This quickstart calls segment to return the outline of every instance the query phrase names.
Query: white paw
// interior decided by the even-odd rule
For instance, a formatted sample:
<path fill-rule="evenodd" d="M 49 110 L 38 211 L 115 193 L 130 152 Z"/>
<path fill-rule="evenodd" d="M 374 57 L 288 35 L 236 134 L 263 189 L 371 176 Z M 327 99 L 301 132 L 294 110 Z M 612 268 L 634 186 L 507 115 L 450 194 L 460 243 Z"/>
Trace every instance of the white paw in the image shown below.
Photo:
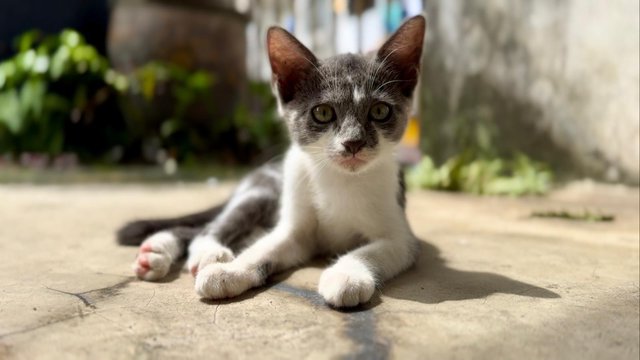
<path fill-rule="evenodd" d="M 202 298 L 215 299 L 230 298 L 241 294 L 247 290 L 260 284 L 259 274 L 254 270 L 250 270 L 232 263 L 216 263 L 206 266 L 198 272 L 195 282 L 195 290 Z"/>
<path fill-rule="evenodd" d="M 189 248 L 189 254 L 186 266 L 190 273 L 195 277 L 199 271 L 203 269 L 207 265 L 220 262 L 221 263 L 231 262 L 234 258 L 232 251 L 228 248 L 220 244 L 213 239 L 209 238 L 195 238 Z"/>
<path fill-rule="evenodd" d="M 160 279 L 167 275 L 175 258 L 180 255 L 180 247 L 179 240 L 170 232 L 164 231 L 155 234 L 144 241 L 140 246 L 138 255 L 132 267 L 138 278 L 147 281 L 152 281 Z"/>
<path fill-rule="evenodd" d="M 351 307 L 365 303 L 370 300 L 375 291 L 375 280 L 370 271 L 365 268 L 350 269 L 345 266 L 340 266 L 337 264 L 323 271 L 320 279 L 318 290 L 320 294 L 329 305 L 336 307 Z"/>

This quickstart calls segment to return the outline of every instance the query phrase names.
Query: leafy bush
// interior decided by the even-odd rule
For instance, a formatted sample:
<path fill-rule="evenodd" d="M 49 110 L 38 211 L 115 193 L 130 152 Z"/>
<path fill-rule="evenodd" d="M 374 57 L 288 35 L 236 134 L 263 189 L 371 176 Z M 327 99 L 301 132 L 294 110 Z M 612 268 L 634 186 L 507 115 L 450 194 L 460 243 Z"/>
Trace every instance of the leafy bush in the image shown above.
<path fill-rule="evenodd" d="M 0 63 L 0 154 L 9 153 L 15 156 L 26 152 L 43 153 L 55 156 L 64 152 L 78 153 L 83 160 L 141 160 L 154 161 L 169 157 L 185 161 L 216 150 L 227 150 L 227 156 L 246 161 L 260 154 L 273 154 L 282 148 L 271 145 L 283 143 L 282 132 L 275 113 L 275 102 L 267 84 L 250 83 L 248 97 L 229 118 L 217 118 L 213 122 L 211 92 L 216 78 L 206 71 L 191 71 L 169 63 L 151 62 L 126 75 L 113 69 L 107 59 L 101 55 L 76 31 L 64 30 L 59 35 L 43 36 L 39 31 L 30 31 L 17 38 L 17 55 Z"/>
<path fill-rule="evenodd" d="M 238 143 L 245 154 L 245 158 L 252 158 L 258 155 L 263 161 L 283 152 L 286 146 L 287 142 L 283 127 L 276 112 L 276 101 L 271 91 L 270 85 L 266 83 L 256 82 L 251 82 L 249 85 L 248 101 L 244 104 L 239 105 L 234 112 L 233 121 L 233 125 Z"/>
<path fill-rule="evenodd" d="M 531 194 L 537 195 L 546 193 L 551 185 L 552 173 L 543 164 L 535 162 L 522 154 L 517 154 L 513 160 L 508 161 L 497 158 L 473 158 L 471 153 L 467 152 L 452 158 L 439 167 L 435 165 L 431 158 L 425 157 L 422 162 L 408 173 L 407 181 L 410 187 L 452 191 L 463 191 L 477 194 L 496 195 L 508 195 L 517 196 Z"/>
<path fill-rule="evenodd" d="M 120 98 L 120 106 L 127 121 L 129 141 L 126 145 L 130 152 L 141 152 L 143 157 L 149 160 L 155 160 L 158 152 L 163 152 L 174 158 L 185 158 L 194 153 L 208 150 L 206 142 L 219 136 L 223 131 L 229 128 L 228 123 L 217 121 L 213 125 L 209 122 L 204 126 L 188 119 L 194 117 L 194 108 L 199 105 L 200 117 L 211 119 L 213 110 L 210 98 L 211 89 L 215 81 L 214 76 L 204 71 L 190 71 L 173 64 L 155 61 L 146 64 L 127 76 L 121 74 L 113 70 L 109 70 L 106 75 L 107 82 L 118 87 Z"/>
<path fill-rule="evenodd" d="M 515 196 L 546 193 L 551 186 L 553 173 L 547 165 L 533 160 L 522 153 L 504 147 L 506 135 L 498 120 L 504 114 L 497 111 L 493 102 L 486 101 L 483 95 L 473 94 L 473 98 L 463 98 L 455 106 L 423 87 L 423 94 L 421 100 L 422 117 L 425 124 L 421 142 L 423 152 L 430 155 L 409 172 L 407 180 L 411 187 L 453 191 L 460 191 L 478 194 Z"/>
<path fill-rule="evenodd" d="M 13 57 L 0 63 L 0 152 L 43 152 L 51 154 L 57 154 L 68 149 L 72 142 L 68 137 L 73 132 L 68 128 L 76 123 L 79 127 L 94 120 L 95 108 L 108 100 L 111 90 L 103 80 L 109 62 L 92 47 L 86 43 L 80 34 L 71 30 L 64 30 L 59 35 L 44 37 L 37 31 L 29 31 L 18 38 L 18 53 Z"/>

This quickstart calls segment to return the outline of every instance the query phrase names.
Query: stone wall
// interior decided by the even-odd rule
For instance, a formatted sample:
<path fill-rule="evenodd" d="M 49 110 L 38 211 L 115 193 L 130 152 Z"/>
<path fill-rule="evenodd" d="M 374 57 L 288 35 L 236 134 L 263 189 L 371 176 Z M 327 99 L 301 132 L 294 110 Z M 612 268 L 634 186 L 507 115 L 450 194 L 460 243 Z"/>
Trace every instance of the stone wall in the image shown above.
<path fill-rule="evenodd" d="M 460 150 L 462 137 L 468 136 L 482 142 L 493 136 L 499 152 L 522 151 L 549 163 L 560 173 L 591 176 L 612 181 L 638 182 L 640 157 L 639 86 L 639 2 L 635 0 L 597 1 L 593 0 L 499 0 L 477 1 L 453 0 L 427 0 L 427 10 L 429 23 L 423 79 L 423 102 L 425 108 L 427 146 L 436 158 L 443 159 Z"/>

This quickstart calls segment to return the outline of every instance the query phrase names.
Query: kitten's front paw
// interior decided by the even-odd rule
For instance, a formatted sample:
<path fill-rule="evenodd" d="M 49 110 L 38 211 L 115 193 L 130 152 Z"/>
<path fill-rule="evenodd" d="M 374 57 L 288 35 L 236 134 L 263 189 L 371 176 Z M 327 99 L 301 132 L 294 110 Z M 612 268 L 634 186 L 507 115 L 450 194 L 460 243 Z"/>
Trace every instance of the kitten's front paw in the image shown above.
<path fill-rule="evenodd" d="M 180 250 L 178 241 L 172 233 L 168 232 L 161 232 L 151 236 L 141 244 L 138 255 L 132 266 L 135 274 L 139 278 L 146 281 L 153 281 L 158 280 L 166 276 L 170 269 L 175 256 L 180 254 Z"/>
<path fill-rule="evenodd" d="M 208 265 L 216 263 L 225 263 L 230 262 L 235 258 L 231 250 L 224 246 L 214 242 L 211 240 L 206 243 L 200 244 L 193 244 L 197 246 L 190 247 L 189 252 L 189 256 L 187 262 L 187 267 L 190 273 L 195 277 L 198 272 Z"/>
<path fill-rule="evenodd" d="M 198 272 L 195 283 L 195 290 L 201 297 L 209 299 L 218 299 L 234 297 L 241 294 L 251 288 L 260 285 L 258 273 L 232 263 L 216 263 L 208 265 Z"/>
<path fill-rule="evenodd" d="M 345 268 L 335 265 L 322 272 L 320 280 L 318 290 L 320 294 L 329 305 L 336 307 L 351 307 L 365 303 L 370 300 L 375 290 L 375 280 L 372 274 L 367 270 L 357 270 Z"/>

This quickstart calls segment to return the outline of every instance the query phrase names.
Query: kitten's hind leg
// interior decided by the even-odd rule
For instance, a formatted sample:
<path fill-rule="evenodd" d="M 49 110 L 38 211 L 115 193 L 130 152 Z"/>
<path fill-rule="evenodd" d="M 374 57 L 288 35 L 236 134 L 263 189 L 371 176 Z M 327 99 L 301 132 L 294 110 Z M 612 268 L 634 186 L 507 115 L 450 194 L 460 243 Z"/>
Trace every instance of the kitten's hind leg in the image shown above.
<path fill-rule="evenodd" d="M 197 275 L 198 271 L 210 264 L 221 262 L 231 262 L 234 258 L 233 252 L 228 246 L 245 240 L 260 229 L 270 228 L 275 220 L 278 202 L 278 194 L 264 189 L 255 188 L 234 196 L 220 215 L 199 234 L 189 246 L 187 267 L 193 276 Z"/>
<path fill-rule="evenodd" d="M 270 164 L 257 169 L 243 180 L 217 217 L 207 225 L 205 229 L 194 240 L 189 247 L 189 256 L 187 262 L 187 268 L 195 277 L 199 270 L 210 264 L 222 262 L 230 262 L 235 258 L 229 246 L 235 246 L 247 239 L 259 229 L 267 229 L 272 228 L 276 221 L 281 185 L 281 173 L 276 165 Z"/>
<path fill-rule="evenodd" d="M 172 264 L 183 256 L 187 244 L 200 230 L 200 228 L 191 228 L 179 227 L 168 230 L 164 230 L 156 233 L 144 240 L 139 249 L 139 253 L 133 265 L 133 269 L 136 275 L 141 279 L 147 281 L 155 281 L 163 278 L 168 274 Z"/>

